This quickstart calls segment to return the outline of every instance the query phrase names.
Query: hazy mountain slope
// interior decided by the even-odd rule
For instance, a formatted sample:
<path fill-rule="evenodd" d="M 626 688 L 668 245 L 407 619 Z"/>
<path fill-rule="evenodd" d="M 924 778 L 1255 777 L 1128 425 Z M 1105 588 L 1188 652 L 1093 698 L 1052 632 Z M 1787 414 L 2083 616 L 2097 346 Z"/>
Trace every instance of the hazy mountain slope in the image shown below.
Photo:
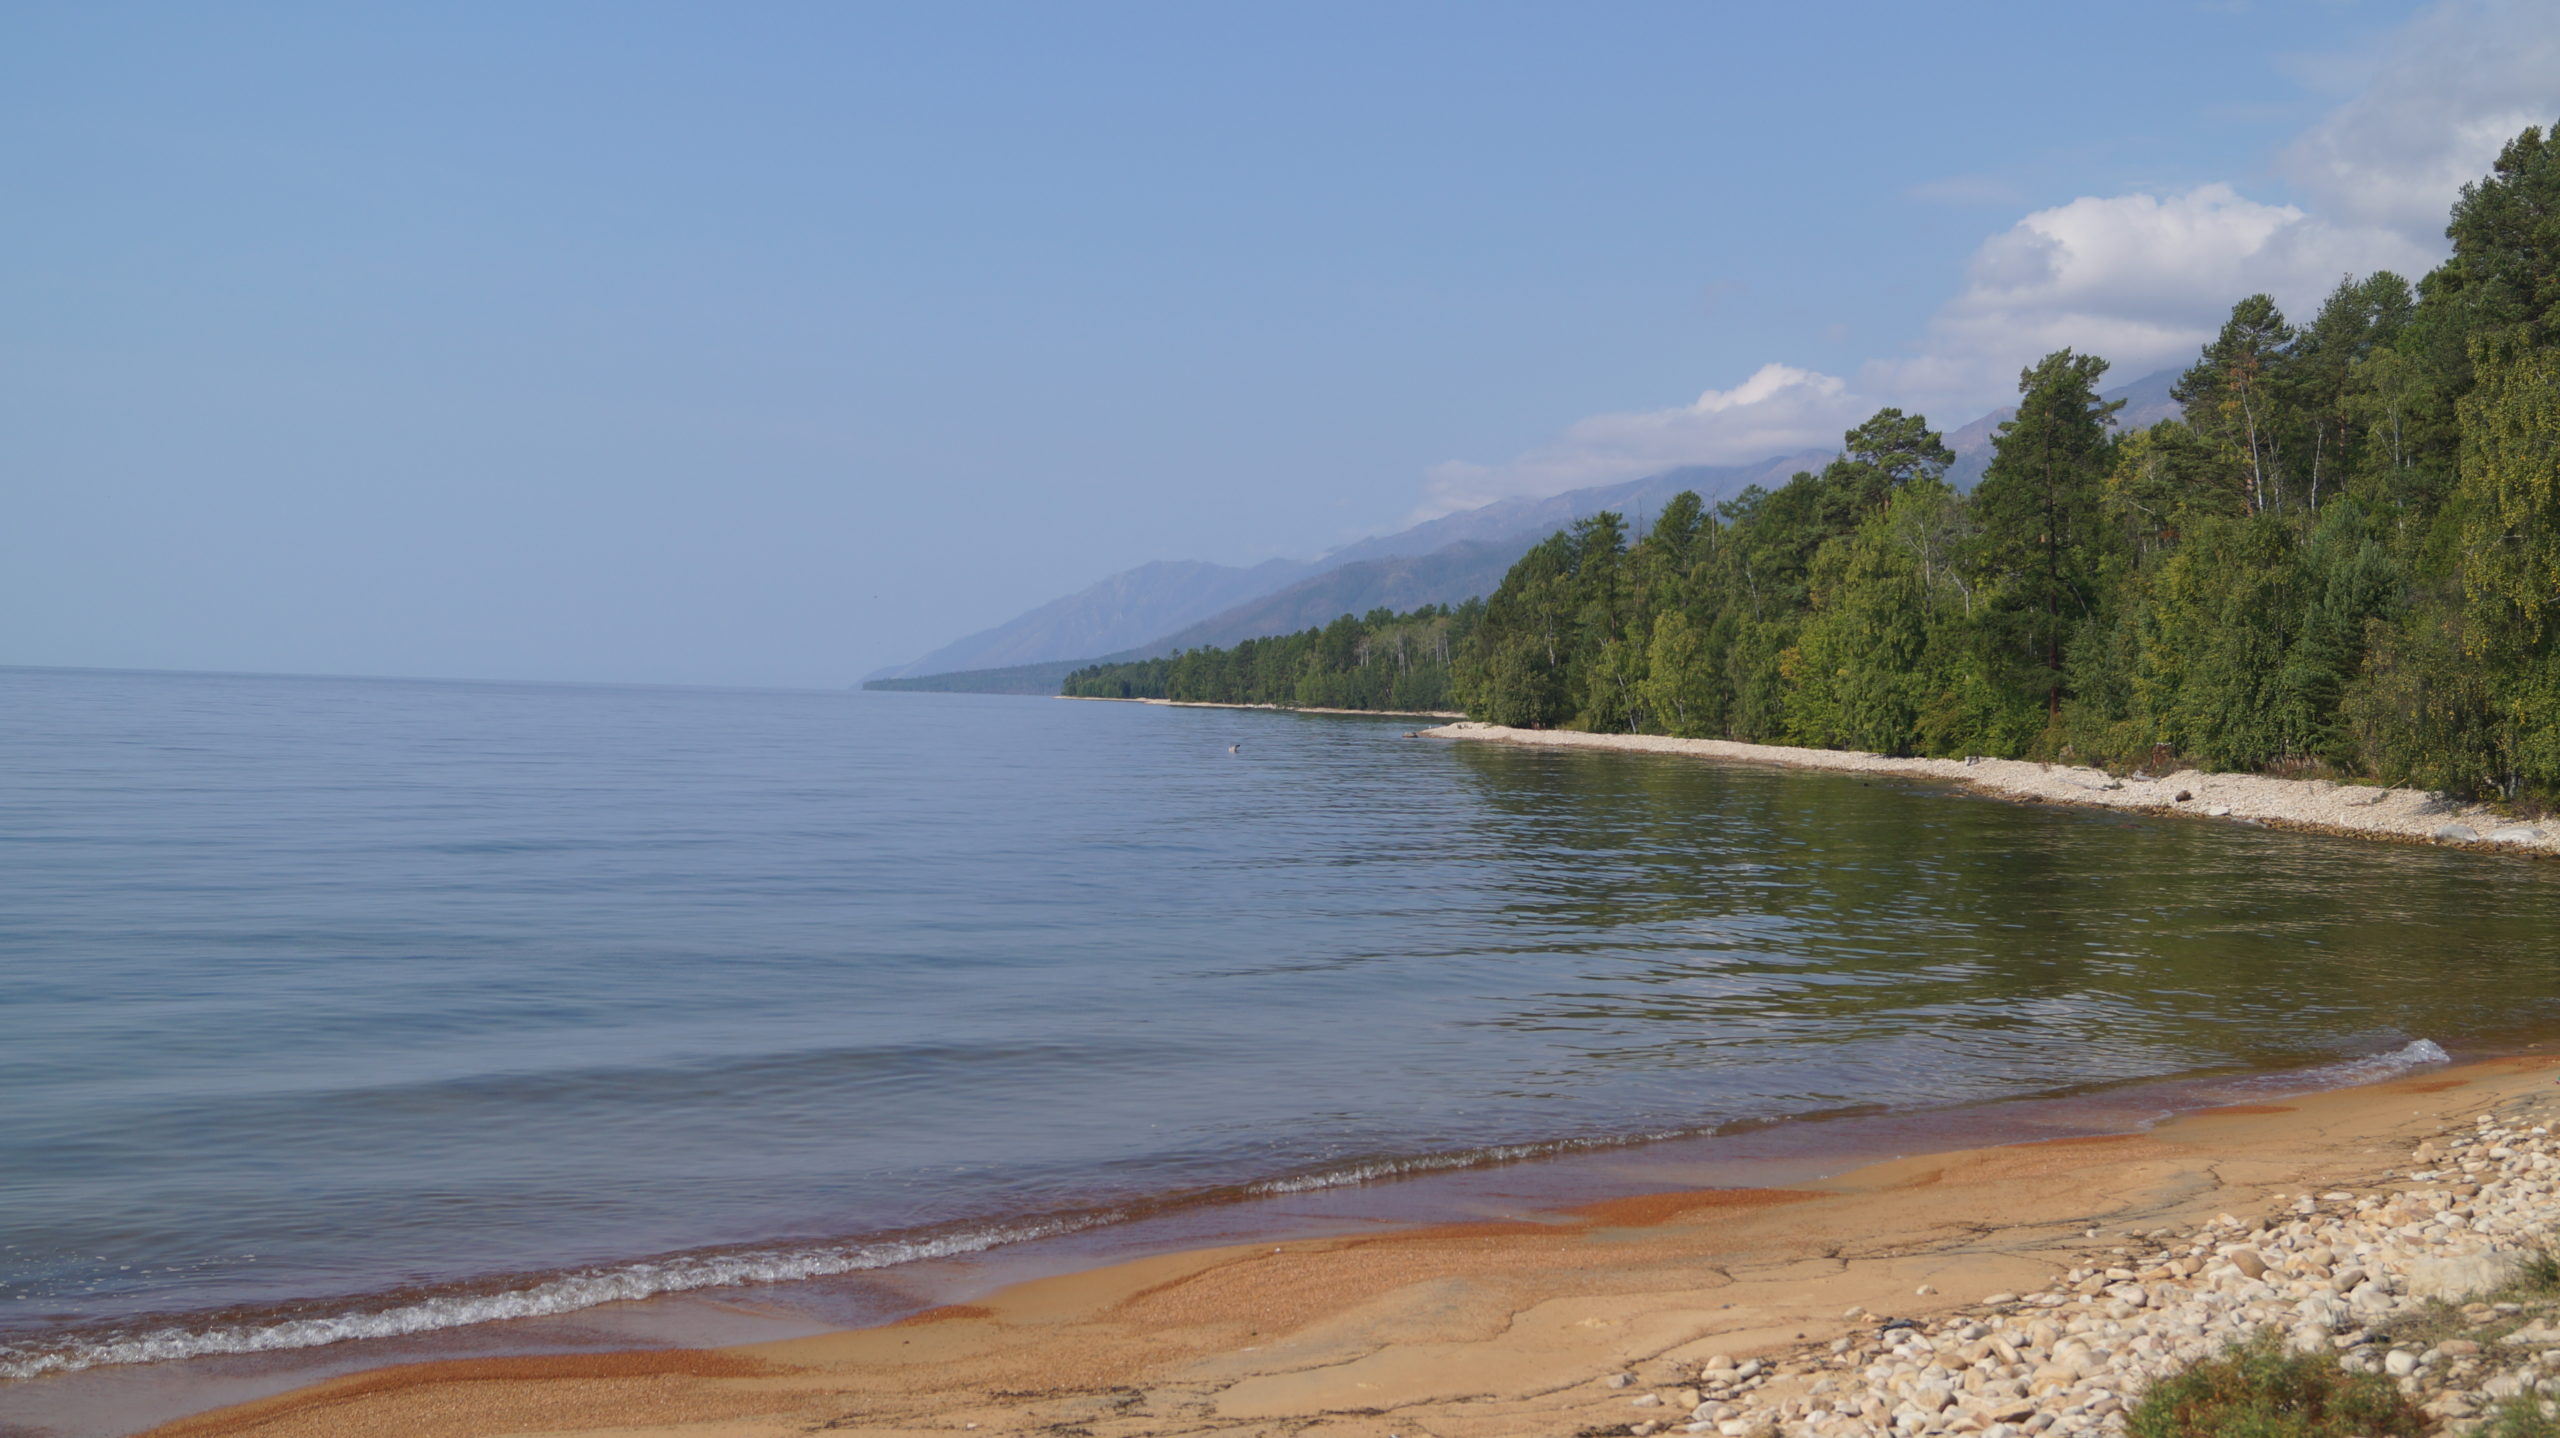
<path fill-rule="evenodd" d="M 1517 539 L 1532 542 L 1593 513 L 1608 509 L 1649 520 L 1665 500 L 1685 489 L 1694 489 L 1711 502 L 1755 483 L 1774 488 L 1798 469 L 1818 468 L 1830 459 L 1830 451 L 1807 451 L 1741 465 L 1685 467 L 1615 484 L 1579 489 L 1548 497 L 1505 500 L 1433 519 L 1394 533 L 1359 541 L 1328 554 L 1326 563 L 1431 553 L 1459 541 L 1506 542 Z"/>
<path fill-rule="evenodd" d="M 1606 509 L 1621 512 L 1639 535 L 1667 500 L 1685 490 L 1695 490 L 1711 504 L 1756 483 L 1775 487 L 1799 469 L 1820 467 L 1830 457 L 1824 452 L 1806 452 L 1748 465 L 1682 468 L 1639 479 L 1537 499 L 1505 501 L 1452 515 L 1334 552 L 1324 563 L 1362 556 L 1140 646 L 1144 657 L 1205 645 L 1224 648 L 1243 639 L 1295 632 L 1380 607 L 1401 611 L 1427 603 L 1456 603 L 1492 592 L 1511 565 L 1534 544 L 1577 520 Z M 1420 554 L 1401 548 L 1424 538 L 1443 541 Z"/>
<path fill-rule="evenodd" d="M 1365 560 L 1307 578 L 1273 594 L 1254 599 L 1143 646 L 1142 658 L 1201 646 L 1226 647 L 1244 639 L 1295 632 L 1329 623 L 1345 613 L 1360 614 L 1381 606 L 1401 612 L 1426 604 L 1455 604 L 1491 592 L 1532 541 L 1501 543 L 1462 541 L 1428 555 Z"/>
<path fill-rule="evenodd" d="M 1810 452 L 1749 465 L 1689 468 L 1540 499 L 1502 501 L 1350 545 L 1311 562 L 1273 560 L 1249 569 L 1195 562 L 1159 562 L 1122 572 L 1005 623 L 954 642 L 910 663 L 877 671 L 867 678 L 883 679 L 990 670 L 1109 654 L 1167 652 L 1162 645 L 1193 631 L 1226 635 L 1214 643 L 1307 627 L 1255 628 L 1327 603 L 1341 604 L 1312 623 L 1386 604 L 1400 609 L 1427 602 L 1455 602 L 1493 587 L 1452 594 L 1450 575 L 1473 575 L 1486 561 L 1474 553 L 1437 559 L 1432 565 L 1360 569 L 1363 562 L 1432 556 L 1463 542 L 1509 545 L 1510 555 L 1493 571 L 1494 579 L 1530 544 L 1581 517 L 1614 508 L 1641 522 L 1673 494 L 1692 487 L 1712 501 L 1752 483 L 1779 484 L 1797 468 L 1820 465 L 1828 455 Z M 1358 574 L 1323 591 L 1328 599 L 1282 600 L 1253 620 L 1229 612 L 1337 570 L 1358 569 Z"/>
<path fill-rule="evenodd" d="M 1160 561 L 1115 574 L 1085 589 L 1043 605 L 998 626 L 964 637 L 908 664 L 874 672 L 875 679 L 997 668 L 1083 657 L 1130 648 L 1296 580 L 1316 566 L 1297 561 L 1275 560 L 1248 569 L 1191 561 Z"/>
<path fill-rule="evenodd" d="M 948 675 L 958 678 L 1055 662 L 1140 657 L 1294 631 L 1379 607 L 1402 609 L 1489 593 L 1512 562 L 1539 539 L 1604 508 L 1625 514 L 1638 534 L 1671 496 L 1690 488 L 1712 503 L 1755 483 L 1774 489 L 1799 470 L 1820 469 L 1833 452 L 1809 450 L 1743 465 L 1690 467 L 1546 497 L 1499 501 L 1354 543 L 1311 562 L 1274 560 L 1248 569 L 1197 562 L 1158 562 L 1128 570 L 901 666 L 876 672 L 871 679 Z M 2168 392 L 2179 372 L 2165 370 L 2104 393 L 2129 401 L 2118 422 L 2129 431 L 2179 412 Z M 1982 474 L 1997 427 L 2015 412 L 2004 408 L 1947 433 L 1958 458 L 1948 477 L 1968 489 Z"/>

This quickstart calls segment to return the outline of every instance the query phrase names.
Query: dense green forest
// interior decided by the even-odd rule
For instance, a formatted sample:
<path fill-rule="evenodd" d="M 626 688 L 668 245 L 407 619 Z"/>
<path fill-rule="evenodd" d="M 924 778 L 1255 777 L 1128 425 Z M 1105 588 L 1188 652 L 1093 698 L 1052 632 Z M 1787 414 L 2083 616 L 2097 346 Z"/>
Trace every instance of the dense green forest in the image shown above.
<path fill-rule="evenodd" d="M 1061 693 L 1092 698 L 1165 698 L 1187 701 L 1406 711 L 1454 710 L 1453 667 L 1485 606 L 1473 599 L 1460 607 L 1426 606 L 1402 615 L 1380 608 L 1361 618 L 1345 615 L 1326 626 L 1290 635 L 1248 640 L 1228 649 L 1198 648 L 1167 658 L 1090 666 L 1067 675 Z"/>
<path fill-rule="evenodd" d="M 2560 131 L 2525 130 L 2452 209 L 2450 259 L 2414 284 L 2389 272 L 2347 279 L 2300 325 L 2262 294 L 2242 299 L 2176 387 L 2184 418 L 2121 434 L 2097 395 L 2106 361 L 2062 350 L 2027 368 L 1983 479 L 1965 494 L 1942 478 L 1953 457 L 1923 417 L 1886 408 L 1853 430 L 1829 467 L 1710 507 L 1681 495 L 1637 538 L 1617 515 L 1595 515 L 1537 545 L 1477 612 L 1443 614 L 1451 660 L 1427 679 L 1474 716 L 1510 725 L 1650 732 L 1949 756 L 1979 754 L 2365 777 L 2543 803 L 2560 798 Z M 1374 637 L 1434 619 L 1377 614 L 1298 636 L 1172 658 L 1156 682 L 1167 696 L 1380 707 Z M 1115 671 L 1085 670 L 1068 692 L 1150 691 Z"/>

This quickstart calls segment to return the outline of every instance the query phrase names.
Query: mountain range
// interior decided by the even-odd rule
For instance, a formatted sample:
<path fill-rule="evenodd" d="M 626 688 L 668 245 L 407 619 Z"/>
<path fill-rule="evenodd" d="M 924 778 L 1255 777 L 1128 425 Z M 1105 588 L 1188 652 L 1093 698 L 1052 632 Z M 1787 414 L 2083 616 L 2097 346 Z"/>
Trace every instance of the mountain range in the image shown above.
<path fill-rule="evenodd" d="M 1065 673 L 1086 663 L 1144 658 L 1320 626 L 1343 614 L 1459 602 L 1491 592 L 1518 557 L 1555 530 L 1603 509 L 1620 512 L 1640 534 L 1665 501 L 1686 489 L 1713 503 L 1755 484 L 1775 488 L 1798 471 L 1820 469 L 1836 452 L 1810 449 L 1747 464 L 1682 467 L 1646 477 L 1544 497 L 1498 501 L 1350 544 L 1312 561 L 1271 560 L 1248 568 L 1193 561 L 1158 561 L 1127 570 L 914 660 L 867 676 L 866 687 L 1053 694 Z M 2164 370 L 2103 394 L 2126 402 L 2117 422 L 2125 430 L 2139 429 L 2180 412 L 2170 393 L 2178 372 Z M 1998 427 L 2015 413 L 2004 407 L 1946 434 L 1957 459 L 1947 477 L 1967 489 L 1984 473 Z"/>

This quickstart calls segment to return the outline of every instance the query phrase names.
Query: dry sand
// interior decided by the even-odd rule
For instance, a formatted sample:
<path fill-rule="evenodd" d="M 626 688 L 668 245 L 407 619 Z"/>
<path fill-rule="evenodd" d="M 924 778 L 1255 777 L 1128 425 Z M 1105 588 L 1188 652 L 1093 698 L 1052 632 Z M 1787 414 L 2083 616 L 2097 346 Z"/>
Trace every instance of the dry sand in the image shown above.
<path fill-rule="evenodd" d="M 2115 776 L 2101 769 L 2001 759 L 1896 758 L 1858 752 L 1644 735 L 1520 729 L 1469 721 L 1418 731 L 1424 737 L 1679 755 L 1811 769 L 1902 775 L 1962 783 L 2003 798 L 2259 823 L 2266 825 L 2371 838 L 2560 856 L 2560 824 L 2523 824 L 2490 809 L 2426 791 L 2188 770 L 2155 777 Z"/>
<path fill-rule="evenodd" d="M 2107 1256 L 2129 1233 L 2281 1212 L 2298 1193 L 2373 1184 L 2407 1163 L 2411 1143 L 2470 1115 L 2548 1088 L 2557 1060 L 2529 1055 L 2268 1104 L 2192 1113 L 2138 1134 L 1897 1158 L 1794 1190 L 1730 1190 L 1621 1199 L 1533 1219 L 1181 1253 L 1020 1285 L 968 1307 L 936 1310 L 893 1326 L 730 1350 L 437 1363 L 364 1374 L 153 1430 L 157 1436 L 406 1434 L 421 1438 L 557 1433 L 755 1438 L 804 1433 L 1042 1435 L 1070 1438 L 1201 1432 L 1466 1438 L 1628 1430 L 1631 1392 L 1609 1380 L 1627 1370 L 1642 1387 L 1687 1383 L 1705 1357 L 1804 1354 L 1852 1331 L 1848 1307 L 1924 1319 L 1999 1291 L 2031 1291 Z"/>

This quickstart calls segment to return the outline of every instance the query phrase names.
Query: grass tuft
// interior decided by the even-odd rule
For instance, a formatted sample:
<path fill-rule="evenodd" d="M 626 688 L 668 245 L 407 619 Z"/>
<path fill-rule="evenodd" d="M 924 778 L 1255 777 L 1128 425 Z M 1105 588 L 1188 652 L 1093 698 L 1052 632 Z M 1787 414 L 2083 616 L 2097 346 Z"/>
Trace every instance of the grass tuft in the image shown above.
<path fill-rule="evenodd" d="M 2477 1438 L 2560 1438 L 2560 1419 L 2553 1416 L 2544 1400 L 2528 1395 L 2506 1400 L 2475 1433 Z"/>
<path fill-rule="evenodd" d="M 2344 1372 L 2332 1356 L 2289 1353 L 2272 1334 L 2262 1334 L 2152 1385 L 2127 1417 L 2127 1438 L 2417 1438 L 2429 1427 L 2425 1415 L 2385 1376 Z M 2529 1431 L 2514 1438 L 2542 1438 L 2542 1433 Z"/>
<path fill-rule="evenodd" d="M 2560 1293 L 2560 1255 L 2547 1245 L 2538 1244 L 2525 1253 L 2515 1273 L 2503 1287 L 2499 1296 L 2526 1299 L 2548 1297 Z"/>

